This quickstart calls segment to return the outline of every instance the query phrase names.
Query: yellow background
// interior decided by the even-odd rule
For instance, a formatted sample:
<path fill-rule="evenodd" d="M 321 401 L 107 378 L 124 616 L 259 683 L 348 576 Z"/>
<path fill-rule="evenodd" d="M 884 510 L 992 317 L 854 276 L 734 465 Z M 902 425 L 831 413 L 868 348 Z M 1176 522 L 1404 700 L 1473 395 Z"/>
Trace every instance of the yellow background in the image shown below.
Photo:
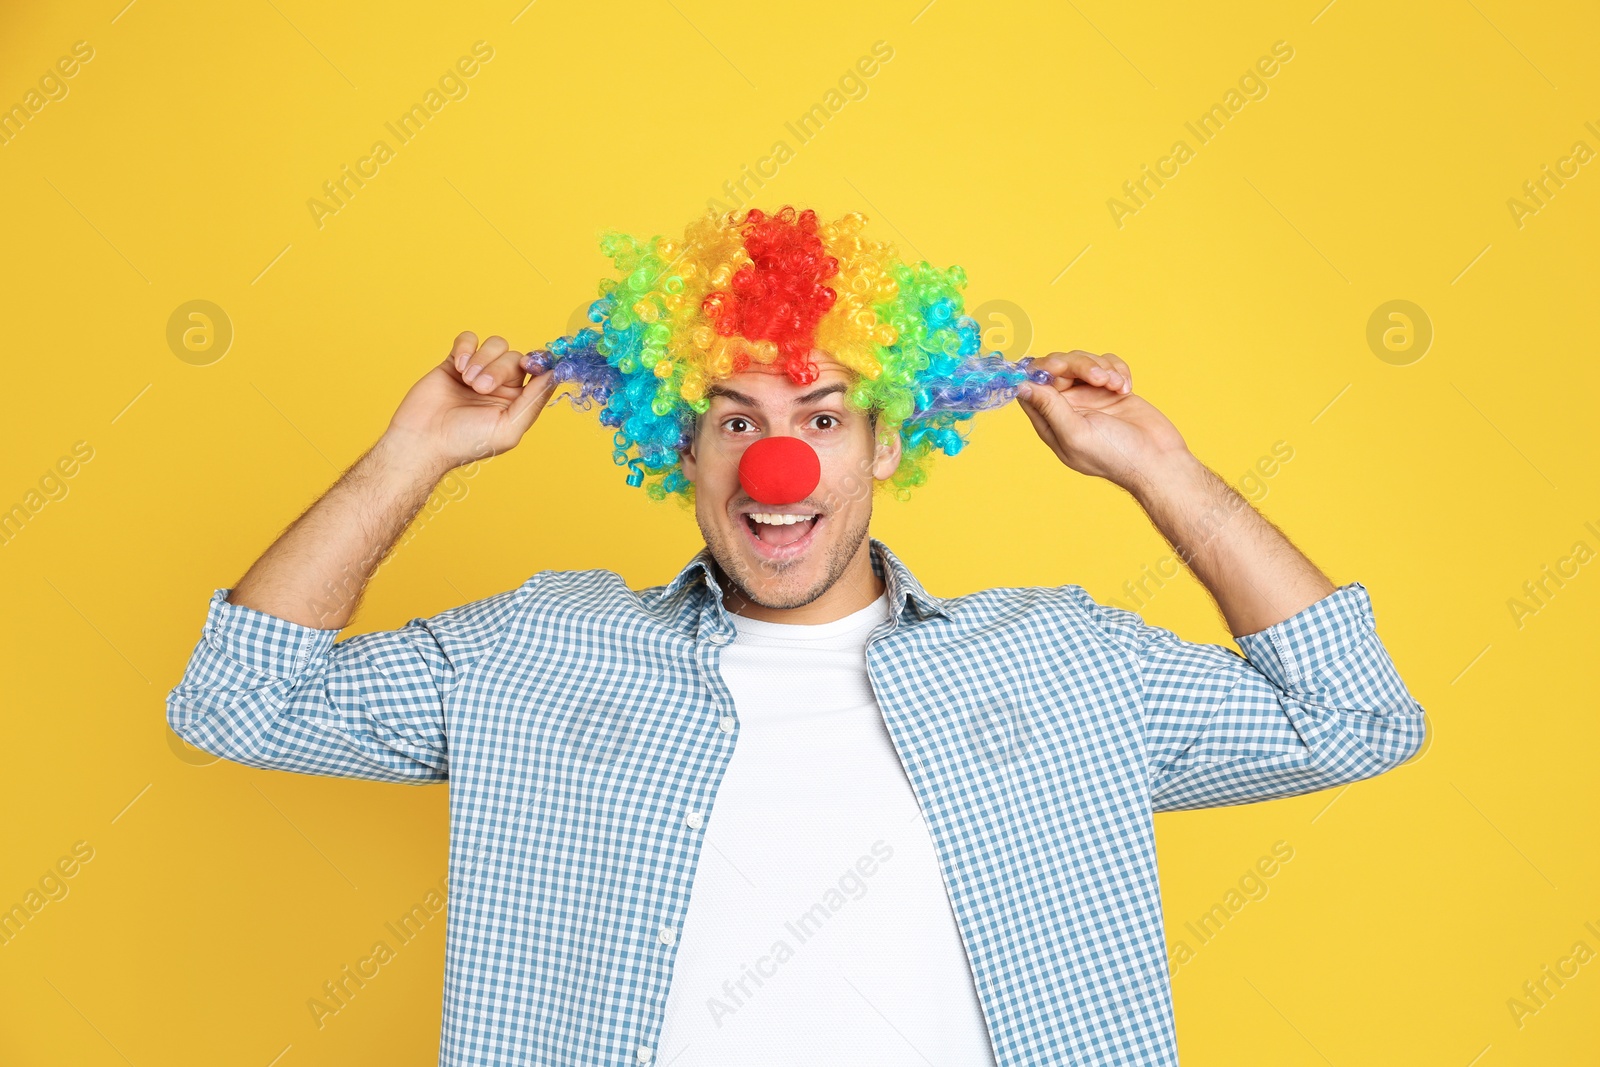
<path fill-rule="evenodd" d="M 1190 6 L 812 2 L 789 9 L 716 2 L 417 4 L 352 13 L 300 0 L 231 5 L 9 5 L 0 32 L 0 106 L 19 102 L 80 39 L 94 55 L 0 152 L 8 241 L 0 285 L 9 350 L 0 508 L 20 503 L 80 440 L 94 454 L 0 551 L 9 752 L 0 907 L 19 902 L 81 840 L 94 855 L 0 952 L 0 1060 L 8 1064 L 431 1064 L 438 1052 L 442 916 L 319 1030 L 306 1004 L 444 876 L 447 791 L 247 770 L 186 749 L 169 734 L 162 705 L 198 637 L 208 593 L 227 584 L 378 435 L 402 394 L 465 328 L 531 348 L 564 333 L 605 269 L 596 232 L 673 233 L 783 139 L 795 150 L 753 202 L 863 212 L 905 255 L 969 270 L 968 306 L 1010 301 L 1035 334 L 1031 351 L 1116 351 L 1202 459 L 1238 486 L 1336 581 L 1367 584 L 1381 634 L 1435 731 L 1415 763 L 1344 791 L 1158 819 L 1169 935 L 1176 940 L 1280 840 L 1294 857 L 1173 979 L 1185 1064 L 1566 1064 L 1592 1061 L 1600 1033 L 1600 962 L 1590 961 L 1520 1026 L 1506 1003 L 1581 942 L 1600 953 L 1600 871 L 1595 845 L 1597 564 L 1594 314 L 1600 164 L 1590 162 L 1520 227 L 1506 202 L 1600 127 L 1593 7 L 1468 2 Z M 353 631 L 389 627 L 512 587 L 538 569 L 611 567 L 639 588 L 667 580 L 702 543 L 689 517 L 628 487 L 594 418 L 558 403 L 518 449 L 462 481 L 379 574 Z M 977 417 L 969 445 L 906 503 L 883 499 L 874 528 L 936 593 L 1073 582 L 1127 605 L 1123 584 L 1172 563 L 1170 549 L 1125 493 L 1064 469 L 1015 409 Z M 495 51 L 453 99 L 320 229 L 306 203 L 357 159 L 479 39 Z M 1207 594 L 1185 573 L 1139 605 L 1146 618 L 1194 640 L 1229 642 Z M 1436 333 L 1423 359 L 1384 362 L 1366 344 L 1368 316 L 1394 298 L 1418 304 Z M 235 339 L 209 366 L 180 361 L 165 339 L 173 310 L 199 298 L 223 308 Z M 1208 145 L 1185 130 L 1281 39 L 1295 52 Z M 894 54 L 806 145 L 785 130 L 881 39 Z M 1106 203 L 1183 138 L 1195 156 L 1120 228 Z M 1582 542 L 1586 564 L 1520 627 L 1508 603 Z"/>

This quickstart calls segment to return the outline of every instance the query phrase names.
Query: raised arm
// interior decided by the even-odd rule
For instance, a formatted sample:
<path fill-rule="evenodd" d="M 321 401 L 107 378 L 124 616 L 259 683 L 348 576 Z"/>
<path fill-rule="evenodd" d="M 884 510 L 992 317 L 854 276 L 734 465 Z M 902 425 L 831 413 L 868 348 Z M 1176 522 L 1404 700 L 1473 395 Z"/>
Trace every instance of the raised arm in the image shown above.
<path fill-rule="evenodd" d="M 1219 645 L 1188 642 L 1126 610 L 1096 604 L 1080 587 L 1070 587 L 1082 608 L 1127 657 L 1128 669 L 1137 675 L 1157 810 L 1232 804 L 1305 793 L 1374 775 L 1396 766 L 1419 750 L 1426 737 L 1425 711 L 1409 694 L 1378 635 L 1367 589 L 1357 582 L 1336 586 L 1249 503 L 1188 451 L 1180 434 L 1158 410 L 1132 392 L 1129 367 L 1117 357 L 1077 352 L 1050 356 L 1037 363 L 1057 374 L 1057 386 L 1036 389 L 1023 406 L 1045 443 L 1073 470 L 1114 481 L 1132 495 L 1215 599 L 1245 656 Z"/>
<path fill-rule="evenodd" d="M 201 749 L 247 765 L 358 778 L 403 781 L 442 780 L 448 771 L 442 700 L 464 671 L 484 656 L 514 610 L 520 589 L 409 623 L 403 629 L 364 634 L 335 643 L 336 635 L 352 618 L 369 579 L 446 472 L 464 463 L 493 456 L 514 446 L 539 415 L 555 384 L 550 371 L 524 384 L 523 356 L 492 336 L 480 346 L 474 333 L 461 334 L 448 357 L 410 390 L 379 441 L 278 538 L 232 589 L 218 589 L 212 596 L 202 634 L 182 679 L 167 697 L 167 720 L 174 731 Z"/>
<path fill-rule="evenodd" d="M 1041 437 L 1067 466 L 1084 474 L 1107 479 L 1131 493 L 1215 599 L 1235 636 L 1276 625 L 1331 593 L 1335 585 L 1252 506 L 1189 451 L 1180 433 L 1160 411 L 1132 391 L 1131 370 L 1119 357 L 1076 351 L 1049 355 L 1034 365 L 1057 376 L 1054 387 L 1024 386 L 1021 405 Z"/>
<path fill-rule="evenodd" d="M 494 335 L 478 346 L 476 335 L 466 331 L 457 338 L 450 354 L 410 389 L 379 441 L 273 543 L 232 589 L 228 602 L 256 609 L 299 624 L 338 631 L 350 622 L 369 579 L 447 472 L 469 462 L 489 458 L 514 446 L 539 415 L 554 386 L 552 370 L 524 384 L 523 356 Z"/>

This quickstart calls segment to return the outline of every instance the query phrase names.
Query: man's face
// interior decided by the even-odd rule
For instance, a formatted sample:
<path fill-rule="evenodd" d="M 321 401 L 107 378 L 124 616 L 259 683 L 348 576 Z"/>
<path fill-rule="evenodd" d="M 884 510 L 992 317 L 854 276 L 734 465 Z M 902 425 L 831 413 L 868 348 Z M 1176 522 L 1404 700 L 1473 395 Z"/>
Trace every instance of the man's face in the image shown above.
<path fill-rule="evenodd" d="M 871 515 L 873 482 L 888 478 L 899 464 L 901 450 L 898 433 L 879 446 L 870 416 L 848 407 L 844 393 L 857 377 L 821 350 L 813 351 L 821 376 L 810 385 L 796 385 L 775 365 L 758 364 L 707 389 L 710 407 L 698 420 L 692 449 L 681 457 L 684 475 L 695 483 L 696 518 L 713 557 L 746 600 L 773 610 L 802 607 L 826 593 L 864 550 Z M 820 458 L 821 476 L 817 487 L 802 500 L 782 505 L 762 505 L 744 491 L 737 472 L 743 451 L 755 441 L 772 436 L 795 436 L 810 445 Z M 786 525 L 757 524 L 748 515 L 817 515 L 814 520 Z"/>

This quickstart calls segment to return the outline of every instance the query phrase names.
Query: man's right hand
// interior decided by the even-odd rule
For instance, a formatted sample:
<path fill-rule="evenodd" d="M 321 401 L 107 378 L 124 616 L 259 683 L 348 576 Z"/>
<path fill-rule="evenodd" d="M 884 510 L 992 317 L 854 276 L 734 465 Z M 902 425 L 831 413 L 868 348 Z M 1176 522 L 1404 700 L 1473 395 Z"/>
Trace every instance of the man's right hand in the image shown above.
<path fill-rule="evenodd" d="M 449 355 L 410 389 L 394 415 L 385 436 L 416 458 L 438 464 L 444 471 L 501 453 L 515 446 L 540 415 L 556 384 L 552 369 L 525 382 L 524 354 L 510 349 L 503 337 L 491 336 L 480 345 L 477 336 L 468 330 L 457 337 Z"/>

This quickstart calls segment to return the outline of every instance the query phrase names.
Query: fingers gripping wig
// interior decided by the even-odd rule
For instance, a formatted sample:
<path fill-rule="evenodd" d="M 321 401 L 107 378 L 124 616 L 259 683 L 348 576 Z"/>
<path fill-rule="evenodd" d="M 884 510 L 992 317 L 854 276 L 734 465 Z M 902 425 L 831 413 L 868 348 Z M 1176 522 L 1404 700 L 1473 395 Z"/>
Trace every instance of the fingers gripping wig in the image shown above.
<path fill-rule="evenodd" d="M 648 243 L 611 230 L 601 235 L 601 251 L 614 262 L 619 277 L 602 279 L 587 317 L 598 326 L 556 339 L 527 359 L 535 375 L 553 367 L 555 381 L 576 387 L 567 399 L 579 411 L 602 402 L 601 424 L 615 427 L 613 461 L 630 468 L 626 481 L 658 501 L 672 494 L 692 508 L 694 487 L 682 472 L 679 456 L 693 441 L 695 418 L 708 409 L 707 387 L 757 364 L 776 365 L 797 385 L 810 384 L 821 372 L 811 353 L 818 348 L 854 374 L 846 405 L 877 417 L 880 431 L 900 434 L 903 456 L 890 479 L 900 500 L 925 481 L 932 452 L 954 455 L 966 444 L 958 429 L 977 412 L 1009 403 L 1023 379 L 1049 382 L 1048 371 L 1028 371 L 1031 357 L 1012 364 L 998 352 L 981 355 L 979 324 L 964 312 L 965 271 L 902 263 L 891 245 L 863 237 L 864 215 L 850 212 L 832 223 L 820 222 L 815 212 L 786 206 L 771 216 L 758 209 L 700 217 L 687 227 L 682 240 L 655 236 Z"/>

